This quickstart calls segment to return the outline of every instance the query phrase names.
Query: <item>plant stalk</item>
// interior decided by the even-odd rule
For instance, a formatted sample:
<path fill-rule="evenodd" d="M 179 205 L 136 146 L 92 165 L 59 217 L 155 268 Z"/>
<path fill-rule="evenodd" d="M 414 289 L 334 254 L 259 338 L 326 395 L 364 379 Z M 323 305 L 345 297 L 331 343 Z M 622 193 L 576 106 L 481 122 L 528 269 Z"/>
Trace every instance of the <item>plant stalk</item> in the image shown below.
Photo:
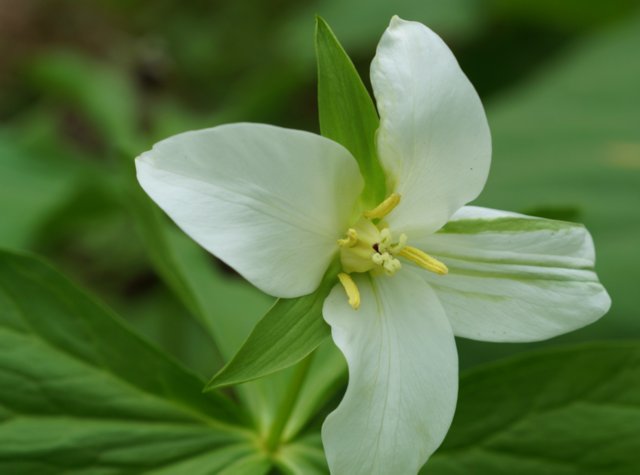
<path fill-rule="evenodd" d="M 294 408 L 309 370 L 313 357 L 313 352 L 303 360 L 296 367 L 289 386 L 281 402 L 276 414 L 275 418 L 265 442 L 265 447 L 269 453 L 273 453 L 277 448 L 280 443 L 283 432 Z"/>

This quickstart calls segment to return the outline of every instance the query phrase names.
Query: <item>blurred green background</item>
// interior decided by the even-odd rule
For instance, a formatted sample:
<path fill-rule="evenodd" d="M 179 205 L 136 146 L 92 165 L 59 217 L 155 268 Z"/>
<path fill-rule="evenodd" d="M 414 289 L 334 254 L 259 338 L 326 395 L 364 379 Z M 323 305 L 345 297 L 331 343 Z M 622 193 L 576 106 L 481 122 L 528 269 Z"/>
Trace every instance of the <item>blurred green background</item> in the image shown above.
<path fill-rule="evenodd" d="M 640 5 L 638 1 L 466 0 L 404 0 L 228 1 L 20 0 L 0 0 L 0 247 L 29 250 L 44 256 L 114 307 L 142 332 L 206 377 L 222 364 L 195 313 L 180 297 L 171 267 L 157 255 L 163 251 L 148 231 L 140 230 L 139 192 L 132 177 L 133 157 L 156 141 L 174 133 L 234 121 L 263 122 L 312 131 L 318 131 L 313 41 L 314 15 L 319 13 L 330 23 L 368 85 L 368 68 L 379 38 L 393 14 L 427 24 L 446 40 L 485 103 L 494 140 L 494 160 L 489 182 L 477 204 L 537 215 L 584 222 L 596 241 L 598 273 L 614 300 L 610 314 L 587 329 L 544 343 L 640 337 L 640 185 Z M 232 352 L 272 300 L 247 286 L 234 272 L 200 252 L 177 232 L 172 235 L 174 261 L 197 281 L 206 311 L 236 327 L 224 353 Z M 465 367 L 535 346 L 479 343 L 459 340 L 461 363 Z"/>

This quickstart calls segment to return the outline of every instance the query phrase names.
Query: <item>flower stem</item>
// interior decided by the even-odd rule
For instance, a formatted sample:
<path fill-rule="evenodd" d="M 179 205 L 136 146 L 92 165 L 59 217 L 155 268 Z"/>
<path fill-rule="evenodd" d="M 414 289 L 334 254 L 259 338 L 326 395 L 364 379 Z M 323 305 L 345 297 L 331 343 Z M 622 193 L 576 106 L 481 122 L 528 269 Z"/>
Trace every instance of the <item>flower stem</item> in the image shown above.
<path fill-rule="evenodd" d="M 275 418 L 265 442 L 265 446 L 269 453 L 273 453 L 281 442 L 283 432 L 294 408 L 311 364 L 314 352 L 299 363 L 295 369 L 289 386 L 278 408 Z"/>

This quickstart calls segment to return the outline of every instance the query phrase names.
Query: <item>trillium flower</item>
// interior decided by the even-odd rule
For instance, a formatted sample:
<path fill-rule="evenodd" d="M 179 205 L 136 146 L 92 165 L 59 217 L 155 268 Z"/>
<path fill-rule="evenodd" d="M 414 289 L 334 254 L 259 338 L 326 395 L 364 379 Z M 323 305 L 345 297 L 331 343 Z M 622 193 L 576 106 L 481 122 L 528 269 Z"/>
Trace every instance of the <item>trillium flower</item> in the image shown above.
<path fill-rule="evenodd" d="M 323 315 L 349 366 L 349 383 L 342 402 L 323 424 L 322 437 L 330 468 L 334 474 L 415 474 L 441 443 L 451 423 L 457 398 L 458 364 L 454 335 L 478 340 L 520 342 L 544 339 L 582 327 L 603 315 L 611 304 L 594 271 L 594 246 L 586 229 L 578 225 L 465 205 L 478 196 L 485 183 L 490 165 L 491 145 L 488 124 L 478 96 L 445 43 L 426 26 L 394 18 L 380 41 L 371 68 L 371 80 L 380 118 L 376 149 L 386 176 L 388 198 L 375 207 L 365 207 L 359 199 L 364 184 L 355 160 L 343 146 L 315 134 L 264 125 L 240 123 L 184 133 L 160 142 L 136 159 L 138 178 L 143 188 L 186 233 L 264 292 L 277 297 L 298 297 L 315 291 L 330 263 L 338 256 L 343 268 L 323 307 Z"/>

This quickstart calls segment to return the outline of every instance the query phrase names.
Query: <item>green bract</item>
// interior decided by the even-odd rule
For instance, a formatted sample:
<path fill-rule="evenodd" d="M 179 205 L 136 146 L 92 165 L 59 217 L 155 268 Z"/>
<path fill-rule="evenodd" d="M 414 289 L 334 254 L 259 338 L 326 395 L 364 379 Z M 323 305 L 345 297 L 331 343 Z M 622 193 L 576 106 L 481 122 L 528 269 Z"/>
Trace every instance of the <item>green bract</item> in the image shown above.
<path fill-rule="evenodd" d="M 441 443 L 451 423 L 456 402 L 458 373 L 454 335 L 493 341 L 531 341 L 547 338 L 584 326 L 605 314 L 611 302 L 593 270 L 594 252 L 590 235 L 580 226 L 465 205 L 480 194 L 488 174 L 491 151 L 489 130 L 480 99 L 448 48 L 437 35 L 423 25 L 394 18 L 380 41 L 371 69 L 371 79 L 380 118 L 378 132 L 372 133 L 377 120 L 361 83 L 353 83 L 350 62 L 328 52 L 338 44 L 323 23 L 319 23 L 319 53 L 322 131 L 329 137 L 266 125 L 240 123 L 181 134 L 160 142 L 136 159 L 138 178 L 143 188 L 186 233 L 264 292 L 287 300 L 312 294 L 322 283 L 332 262 L 339 257 L 343 272 L 324 302 L 322 314 L 349 366 L 349 385 L 340 405 L 325 421 L 321 435 L 331 471 L 336 474 L 415 474 Z M 310 338 L 294 358 L 280 358 L 279 365 L 262 364 L 262 375 L 294 362 L 320 343 L 321 338 Z M 221 384 L 251 379 L 237 370 Z M 348 127 L 335 125 L 345 115 L 357 122 Z M 274 329 L 275 323 L 265 318 L 263 328 Z M 344 92 L 355 102 L 345 102 L 339 93 Z M 327 98 L 327 90 L 336 95 L 335 103 Z M 313 312 L 315 295 L 307 312 Z"/>

